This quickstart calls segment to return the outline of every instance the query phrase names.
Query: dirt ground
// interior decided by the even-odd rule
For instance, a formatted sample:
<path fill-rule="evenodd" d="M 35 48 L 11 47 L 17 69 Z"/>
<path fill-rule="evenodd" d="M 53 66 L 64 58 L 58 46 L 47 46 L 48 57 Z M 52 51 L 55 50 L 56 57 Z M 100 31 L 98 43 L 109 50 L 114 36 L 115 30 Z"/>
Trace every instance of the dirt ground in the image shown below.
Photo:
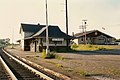
<path fill-rule="evenodd" d="M 23 52 L 25 51 L 20 50 L 20 48 L 10 49 L 12 48 L 6 48 L 7 51 L 11 52 L 11 54 L 19 56 L 36 63 L 47 68 L 57 72 L 61 73 L 70 77 L 74 80 L 120 80 L 120 54 L 119 56 L 120 51 L 119 49 L 115 50 L 107 51 L 108 52 L 103 51 L 99 52 L 100 53 L 92 51 L 94 52 L 89 51 L 85 52 L 84 51 L 76 53 L 56 53 L 64 58 L 63 60 L 57 59 L 42 59 L 41 57 L 41 53 Z M 114 54 L 111 54 L 112 53 Z"/>

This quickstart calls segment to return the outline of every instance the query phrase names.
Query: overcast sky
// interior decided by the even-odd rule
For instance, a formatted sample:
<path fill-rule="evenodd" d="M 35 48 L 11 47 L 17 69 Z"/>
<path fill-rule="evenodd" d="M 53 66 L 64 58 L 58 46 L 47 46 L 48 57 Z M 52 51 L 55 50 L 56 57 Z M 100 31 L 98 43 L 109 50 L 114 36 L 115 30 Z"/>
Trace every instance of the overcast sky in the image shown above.
<path fill-rule="evenodd" d="M 120 38 L 120 0 L 68 0 L 69 19 L 69 34 L 73 34 L 71 33 L 73 32 L 77 33 L 80 32 L 79 26 L 81 25 L 83 19 L 87 19 L 88 21 L 87 31 L 88 30 L 95 30 L 97 29 L 110 35 L 117 38 Z M 10 38 L 12 37 L 12 33 L 14 33 L 14 41 L 17 41 L 15 40 L 20 39 L 19 31 L 20 27 L 20 23 L 36 23 L 45 24 L 45 0 L 0 0 L 0 38 Z M 61 29 L 61 30 L 65 32 L 65 4 L 64 6 L 65 0 L 48 0 L 48 4 L 49 20 L 49 24 L 58 25 Z M 106 28 L 104 29 L 106 30 L 102 30 L 102 27 Z"/>

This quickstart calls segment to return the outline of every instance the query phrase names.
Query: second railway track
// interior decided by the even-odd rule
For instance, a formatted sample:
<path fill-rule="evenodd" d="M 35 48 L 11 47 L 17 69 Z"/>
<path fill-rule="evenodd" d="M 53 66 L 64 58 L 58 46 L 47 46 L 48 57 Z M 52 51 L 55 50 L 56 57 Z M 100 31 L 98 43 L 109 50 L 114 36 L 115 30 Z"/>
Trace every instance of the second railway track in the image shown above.
<path fill-rule="evenodd" d="M 11 78 L 7 71 L 6 70 L 2 62 L 2 58 L 0 56 L 0 80 L 11 80 Z"/>
<path fill-rule="evenodd" d="M 55 80 L 53 79 L 52 78 L 45 75 L 41 73 L 42 75 L 42 76 L 37 74 L 28 68 L 25 67 L 9 56 L 2 51 L 2 49 L 0 49 L 0 54 L 3 59 L 11 70 L 18 80 Z M 7 77 L 8 77 L 8 76 L 7 75 Z M 8 78 L 8 80 L 9 80 L 9 79 Z"/>

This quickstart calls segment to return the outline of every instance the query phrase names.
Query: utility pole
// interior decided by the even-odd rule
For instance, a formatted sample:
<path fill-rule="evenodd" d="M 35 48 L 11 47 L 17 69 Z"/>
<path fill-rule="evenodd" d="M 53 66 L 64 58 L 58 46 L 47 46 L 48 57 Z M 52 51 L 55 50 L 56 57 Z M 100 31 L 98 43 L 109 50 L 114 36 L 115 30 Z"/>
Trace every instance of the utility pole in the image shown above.
<path fill-rule="evenodd" d="M 84 33 L 84 26 L 82 21 L 82 25 L 78 26 L 80 27 L 78 28 L 82 30 L 82 33 Z M 81 31 L 80 30 L 80 32 L 81 32 Z"/>
<path fill-rule="evenodd" d="M 68 35 L 68 4 L 67 0 L 65 1 L 66 7 L 66 34 Z M 66 40 L 67 44 L 66 43 L 67 49 L 69 45 L 68 36 L 67 38 Z"/>
<path fill-rule="evenodd" d="M 45 1 L 46 5 L 46 54 L 49 54 L 50 50 L 49 52 L 49 41 L 48 28 L 48 11 L 47 0 L 45 0 L 46 2 Z"/>
<path fill-rule="evenodd" d="M 14 47 L 14 28 L 13 26 L 12 35 L 12 50 Z"/>
<path fill-rule="evenodd" d="M 84 35 L 84 42 L 85 46 L 87 43 L 86 36 L 87 38 L 86 33 L 87 20 L 81 20 L 83 21 L 83 25 Z"/>
<path fill-rule="evenodd" d="M 86 37 L 86 32 L 87 20 L 82 20 L 82 26 L 81 24 L 80 29 L 82 29 L 83 37 L 84 44 L 87 44 L 87 39 L 86 41 L 87 35 Z"/>

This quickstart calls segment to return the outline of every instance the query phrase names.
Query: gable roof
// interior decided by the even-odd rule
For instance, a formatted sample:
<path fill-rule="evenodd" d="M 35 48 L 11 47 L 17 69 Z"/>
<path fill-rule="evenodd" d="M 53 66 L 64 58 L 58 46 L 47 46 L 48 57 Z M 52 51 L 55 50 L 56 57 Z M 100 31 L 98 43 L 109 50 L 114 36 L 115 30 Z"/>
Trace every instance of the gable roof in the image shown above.
<path fill-rule="evenodd" d="M 46 26 L 44 25 L 37 24 L 39 25 L 33 24 L 27 24 L 21 23 L 21 27 L 20 32 L 21 34 L 21 30 L 22 28 L 23 32 L 31 32 L 36 33 L 37 32 L 44 27 Z"/>
<path fill-rule="evenodd" d="M 110 38 L 115 38 L 111 36 L 102 32 L 98 30 L 92 30 L 90 31 L 86 31 L 86 35 L 93 33 L 98 32 Z M 83 33 L 78 33 L 74 35 L 77 37 L 81 37 L 85 35 L 85 33 L 81 32 Z"/>
<path fill-rule="evenodd" d="M 54 38 L 72 38 L 74 37 L 66 34 L 67 33 L 62 32 L 58 26 L 49 26 L 48 29 L 48 33 L 49 35 L 47 36 Z M 41 37 L 45 37 L 46 35 L 46 28 L 47 27 L 43 28 L 37 32 L 37 33 L 33 35 L 33 37 L 40 36 Z"/>
<path fill-rule="evenodd" d="M 22 28 L 23 32 L 30 32 L 33 34 L 24 38 L 26 39 L 30 39 L 36 37 L 46 37 L 46 25 L 42 25 L 38 24 L 39 25 L 31 24 L 23 24 L 22 22 L 20 32 L 21 34 L 21 30 Z M 50 25 L 48 27 L 48 31 L 49 37 L 56 38 L 65 38 L 72 39 L 75 37 L 65 34 L 67 33 L 62 32 L 58 26 L 54 26 Z"/>
<path fill-rule="evenodd" d="M 86 34 L 84 32 L 80 32 L 82 33 L 76 33 L 75 36 L 78 37 L 83 36 Z M 86 31 L 86 33 L 87 34 L 97 31 L 98 30 L 93 30 L 89 31 Z"/>

